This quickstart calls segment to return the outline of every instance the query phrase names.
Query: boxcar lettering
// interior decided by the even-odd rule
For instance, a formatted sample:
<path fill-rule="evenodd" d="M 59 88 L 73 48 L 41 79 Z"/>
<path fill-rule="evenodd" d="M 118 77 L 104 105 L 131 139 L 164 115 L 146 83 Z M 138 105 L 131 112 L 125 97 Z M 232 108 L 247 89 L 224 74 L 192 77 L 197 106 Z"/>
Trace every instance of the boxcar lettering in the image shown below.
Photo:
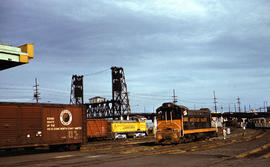
<path fill-rule="evenodd" d="M 73 138 L 73 131 L 68 131 L 68 134 L 69 138 Z"/>

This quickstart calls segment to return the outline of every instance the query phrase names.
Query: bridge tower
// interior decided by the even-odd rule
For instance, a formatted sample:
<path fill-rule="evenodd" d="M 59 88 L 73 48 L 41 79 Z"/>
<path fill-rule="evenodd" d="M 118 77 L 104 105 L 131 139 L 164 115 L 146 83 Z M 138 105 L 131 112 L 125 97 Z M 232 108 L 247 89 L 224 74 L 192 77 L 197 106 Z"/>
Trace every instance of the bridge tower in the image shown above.
<path fill-rule="evenodd" d="M 72 77 L 71 86 L 70 103 L 71 104 L 82 104 L 84 103 L 83 94 L 83 75 L 81 76 L 73 75 Z"/>
<path fill-rule="evenodd" d="M 129 115 L 131 111 L 129 103 L 129 101 L 127 89 L 127 85 L 126 83 L 124 71 L 122 67 L 111 67 L 112 77 L 112 106 L 113 116 L 118 115 L 119 115 L 121 120 L 122 120 L 125 115 L 128 121 L 129 118 Z"/>

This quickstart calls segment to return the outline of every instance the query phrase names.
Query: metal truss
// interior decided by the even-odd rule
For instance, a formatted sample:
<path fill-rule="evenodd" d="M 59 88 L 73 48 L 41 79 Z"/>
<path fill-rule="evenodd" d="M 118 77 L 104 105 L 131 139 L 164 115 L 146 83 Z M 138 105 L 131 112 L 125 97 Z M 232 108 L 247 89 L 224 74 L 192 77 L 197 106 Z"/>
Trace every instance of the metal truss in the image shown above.
<path fill-rule="evenodd" d="M 129 115 L 131 111 L 130 108 L 127 89 L 127 84 L 126 84 L 124 71 L 122 67 L 111 67 L 112 73 L 112 109 L 113 115 L 118 115 L 122 120 L 125 115 L 129 120 Z"/>
<path fill-rule="evenodd" d="M 83 94 L 83 75 L 81 76 L 74 75 L 72 76 L 71 87 L 70 100 L 70 104 L 82 104 L 84 103 Z"/>
<path fill-rule="evenodd" d="M 113 118 L 114 116 L 112 108 L 112 101 L 103 101 L 105 102 L 93 103 L 88 103 L 84 104 L 86 105 L 87 118 L 89 119 L 94 118 Z"/>

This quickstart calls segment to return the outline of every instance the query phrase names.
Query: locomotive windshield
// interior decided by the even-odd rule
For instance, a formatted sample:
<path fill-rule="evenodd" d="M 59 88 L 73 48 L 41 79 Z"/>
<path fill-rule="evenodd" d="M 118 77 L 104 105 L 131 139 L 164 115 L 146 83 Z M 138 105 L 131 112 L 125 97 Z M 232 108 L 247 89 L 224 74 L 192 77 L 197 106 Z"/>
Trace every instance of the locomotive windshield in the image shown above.
<path fill-rule="evenodd" d="M 172 103 L 164 103 L 162 106 L 157 109 L 157 119 L 160 120 L 170 120 L 181 119 L 183 112 L 187 110 L 187 108 L 183 106 L 176 105 Z"/>

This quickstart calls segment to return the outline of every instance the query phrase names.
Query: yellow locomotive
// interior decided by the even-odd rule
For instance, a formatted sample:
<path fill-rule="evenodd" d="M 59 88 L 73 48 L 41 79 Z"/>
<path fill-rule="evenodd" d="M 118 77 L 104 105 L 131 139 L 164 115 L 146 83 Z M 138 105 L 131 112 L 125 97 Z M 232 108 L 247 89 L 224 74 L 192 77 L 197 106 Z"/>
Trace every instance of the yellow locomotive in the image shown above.
<path fill-rule="evenodd" d="M 180 143 L 184 141 L 188 141 L 201 138 L 205 138 L 215 136 L 217 135 L 216 128 L 211 128 L 211 112 L 209 109 L 191 110 L 184 106 L 173 104 L 175 103 L 163 103 L 163 105 L 156 109 L 157 117 L 157 126 L 156 139 L 156 143 Z"/>
<path fill-rule="evenodd" d="M 138 120 L 140 121 L 130 120 L 121 120 L 115 121 L 117 120 L 110 120 L 112 121 L 108 121 L 108 136 L 111 138 L 115 139 L 119 138 L 136 137 L 141 137 L 147 135 L 148 135 L 148 129 L 146 125 L 146 121 Z"/>

